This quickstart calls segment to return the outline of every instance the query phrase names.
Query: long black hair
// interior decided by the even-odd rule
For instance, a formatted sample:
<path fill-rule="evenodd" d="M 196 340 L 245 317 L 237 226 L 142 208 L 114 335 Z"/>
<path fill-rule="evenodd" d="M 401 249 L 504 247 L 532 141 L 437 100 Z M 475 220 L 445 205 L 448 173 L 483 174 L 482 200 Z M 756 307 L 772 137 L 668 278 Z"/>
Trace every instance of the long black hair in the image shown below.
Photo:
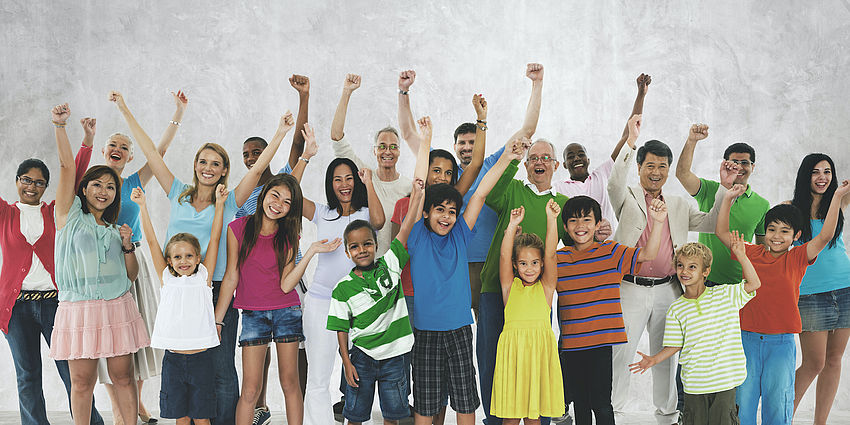
<path fill-rule="evenodd" d="M 453 186 L 457 183 L 459 171 L 459 168 L 456 160 L 453 155 L 447 151 L 442 149 L 434 149 L 429 152 L 429 169 L 435 158 L 442 158 L 450 161 L 452 165 L 452 172 L 449 184 Z"/>
<path fill-rule="evenodd" d="M 803 158 L 797 173 L 792 204 L 799 208 L 807 219 L 802 229 L 801 242 L 808 242 L 813 238 L 810 218 L 813 199 L 811 184 L 812 171 L 819 162 L 828 161 L 832 174 L 832 178 L 820 201 L 814 218 L 824 220 L 838 185 L 838 178 L 833 160 L 828 155 L 821 153 L 812 153 Z M 827 247 L 834 248 L 842 232 L 844 221 L 843 212 L 839 209 L 838 221 L 833 235 Z"/>
<path fill-rule="evenodd" d="M 99 178 L 104 175 L 110 175 L 113 179 L 115 183 L 115 196 L 112 203 L 106 207 L 101 217 L 104 222 L 114 225 L 119 215 L 120 210 L 121 192 L 121 187 L 122 181 L 119 175 L 110 167 L 103 165 L 95 165 L 88 169 L 83 176 L 77 188 L 77 195 L 81 202 L 81 209 L 83 213 L 90 213 L 86 198 L 83 192 L 91 181 Z"/>
<path fill-rule="evenodd" d="M 274 176 L 267 181 L 257 199 L 257 207 L 255 213 L 247 218 L 241 245 L 240 245 L 237 265 L 241 267 L 255 245 L 261 230 L 264 213 L 263 202 L 268 192 L 274 187 L 283 186 L 289 190 L 291 195 L 290 209 L 286 215 L 278 220 L 278 228 L 273 240 L 273 245 L 277 260 L 278 270 L 281 275 L 286 264 L 295 260 L 301 231 L 303 199 L 301 189 L 297 180 L 289 174 L 279 174 Z"/>
<path fill-rule="evenodd" d="M 355 211 L 368 206 L 368 195 L 366 186 L 360 179 L 358 175 L 359 169 L 353 161 L 347 158 L 335 158 L 328 166 L 326 172 L 325 189 L 328 208 L 337 210 L 339 216 L 333 220 L 339 219 L 343 213 L 342 205 L 333 189 L 333 181 L 335 169 L 341 165 L 345 165 L 349 167 L 352 173 L 354 182 L 352 190 L 351 205 L 351 210 Z"/>

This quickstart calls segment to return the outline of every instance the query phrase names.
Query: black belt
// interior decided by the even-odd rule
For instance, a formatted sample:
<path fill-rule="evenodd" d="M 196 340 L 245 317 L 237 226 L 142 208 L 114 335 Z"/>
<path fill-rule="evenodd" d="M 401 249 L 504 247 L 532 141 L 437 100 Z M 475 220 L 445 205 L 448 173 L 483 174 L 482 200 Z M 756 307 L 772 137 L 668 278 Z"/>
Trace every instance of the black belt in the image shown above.
<path fill-rule="evenodd" d="M 670 282 L 673 278 L 673 276 L 668 276 L 660 278 L 653 278 L 637 276 L 628 274 L 623 276 L 623 280 L 633 283 L 640 286 L 651 287 L 658 285 L 664 284 Z"/>
<path fill-rule="evenodd" d="M 28 301 L 35 301 L 39 300 L 56 298 L 58 295 L 58 290 L 42 291 L 33 291 L 23 290 L 18 294 L 17 300 Z"/>

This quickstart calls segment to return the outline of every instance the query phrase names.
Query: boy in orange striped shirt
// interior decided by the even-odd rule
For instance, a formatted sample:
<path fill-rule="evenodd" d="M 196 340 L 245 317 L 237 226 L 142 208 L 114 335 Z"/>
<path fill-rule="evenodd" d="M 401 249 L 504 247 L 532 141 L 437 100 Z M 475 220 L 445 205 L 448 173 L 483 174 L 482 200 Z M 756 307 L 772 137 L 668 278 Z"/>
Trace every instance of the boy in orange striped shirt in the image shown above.
<path fill-rule="evenodd" d="M 569 199 L 564 205 L 561 217 L 567 233 L 567 246 L 557 251 L 558 263 L 558 311 L 561 334 L 559 344 L 561 366 L 565 388 L 573 397 L 576 425 L 591 424 L 591 410 L 598 425 L 614 424 L 614 415 L 611 402 L 612 362 L 612 346 L 627 342 L 620 303 L 619 286 L 624 275 L 637 273 L 641 263 L 654 260 L 660 247 L 662 230 L 667 214 L 666 204 L 658 198 L 649 205 L 649 215 L 654 223 L 646 248 L 628 247 L 613 241 L 596 242 L 593 237 L 600 225 L 601 211 L 599 203 L 588 196 L 578 196 Z"/>

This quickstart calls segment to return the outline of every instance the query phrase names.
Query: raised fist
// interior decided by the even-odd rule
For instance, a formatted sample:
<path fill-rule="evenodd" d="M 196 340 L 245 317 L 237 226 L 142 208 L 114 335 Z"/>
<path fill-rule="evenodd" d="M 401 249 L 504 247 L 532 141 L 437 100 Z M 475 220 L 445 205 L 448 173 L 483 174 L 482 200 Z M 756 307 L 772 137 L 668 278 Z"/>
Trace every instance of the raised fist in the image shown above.
<path fill-rule="evenodd" d="M 87 117 L 81 119 L 80 122 L 84 130 L 85 137 L 90 138 L 94 137 L 96 130 L 96 119 L 94 118 Z"/>
<path fill-rule="evenodd" d="M 360 87 L 361 81 L 361 76 L 354 74 L 347 74 L 344 84 L 344 90 L 351 92 L 355 91 L 356 89 Z"/>
<path fill-rule="evenodd" d="M 289 79 L 290 85 L 298 91 L 300 95 L 309 94 L 310 88 L 310 82 L 308 77 L 301 75 L 293 74 Z"/>
<path fill-rule="evenodd" d="M 416 74 L 414 70 L 408 70 L 402 71 L 399 75 L 398 86 L 400 91 L 408 91 L 410 87 L 411 87 L 415 80 Z"/>
<path fill-rule="evenodd" d="M 483 95 L 479 94 L 475 94 L 473 97 L 472 102 L 477 115 L 477 119 L 482 120 L 486 120 L 487 114 L 487 103 Z"/>
<path fill-rule="evenodd" d="M 543 77 L 543 65 L 536 63 L 527 64 L 526 76 L 533 81 L 542 81 Z"/>
<path fill-rule="evenodd" d="M 178 93 L 170 92 L 173 97 L 175 104 L 178 109 L 185 109 L 187 105 L 188 100 L 185 94 L 182 90 L 178 90 Z"/>
<path fill-rule="evenodd" d="M 645 94 L 648 90 L 648 86 L 650 85 L 651 81 L 651 76 L 643 73 L 638 76 L 636 80 L 638 88 L 639 93 Z"/>
<path fill-rule="evenodd" d="M 697 141 L 702 140 L 708 137 L 709 126 L 705 124 L 700 123 L 696 124 L 693 124 L 690 128 L 688 139 L 692 141 Z"/>
<path fill-rule="evenodd" d="M 68 103 L 65 103 L 60 105 L 54 106 L 51 111 L 52 119 L 53 122 L 59 124 L 64 124 L 67 120 L 70 115 L 70 109 Z"/>

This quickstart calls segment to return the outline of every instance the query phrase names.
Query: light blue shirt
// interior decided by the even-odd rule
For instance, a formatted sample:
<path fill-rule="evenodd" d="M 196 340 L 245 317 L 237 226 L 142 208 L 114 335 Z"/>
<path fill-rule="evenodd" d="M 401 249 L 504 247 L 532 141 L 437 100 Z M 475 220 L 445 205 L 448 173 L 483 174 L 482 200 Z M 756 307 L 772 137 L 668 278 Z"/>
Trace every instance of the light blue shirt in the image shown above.
<path fill-rule="evenodd" d="M 800 295 L 808 295 L 832 291 L 843 288 L 850 287 L 850 261 L 845 250 L 842 233 L 838 238 L 834 247 L 825 247 L 819 254 L 815 262 L 807 268 L 800 287 Z M 813 237 L 819 234 L 822 230 L 824 221 L 820 219 L 811 219 L 811 228 Z M 799 241 L 795 245 L 802 245 Z"/>
<path fill-rule="evenodd" d="M 468 262 L 484 262 L 493 238 L 493 233 L 498 223 L 498 215 L 489 207 L 484 205 L 480 212 L 475 225 L 476 232 L 468 247 Z M 504 151 L 504 145 L 498 151 L 485 158 L 481 169 L 476 179 L 463 198 L 464 204 L 461 213 L 464 211 L 472 195 L 477 189 L 484 176 L 489 170 L 498 160 Z M 459 176 L 463 173 L 463 169 L 459 169 Z"/>
<path fill-rule="evenodd" d="M 92 215 L 82 212 L 80 198 L 75 195 L 64 227 L 56 233 L 55 252 L 55 275 L 60 301 L 112 300 L 119 297 L 129 290 L 131 283 L 128 277 L 118 228 L 114 225 L 98 225 Z"/>
<path fill-rule="evenodd" d="M 211 228 L 215 211 L 215 205 L 211 204 L 199 212 L 187 201 L 179 202 L 180 195 L 188 186 L 175 177 L 168 194 L 171 205 L 169 221 L 165 241 L 165 245 L 175 234 L 185 232 L 194 235 L 199 241 L 201 248 L 201 255 L 205 256 L 211 233 Z M 232 220 L 237 208 L 234 191 L 230 190 L 224 205 L 224 216 L 217 260 L 212 280 L 219 281 L 223 279 L 226 268 L 227 258 L 226 240 L 227 242 L 227 226 Z"/>
<path fill-rule="evenodd" d="M 136 187 L 142 187 L 138 172 L 137 172 L 124 179 L 121 188 L 121 207 L 116 222 L 119 227 L 126 223 L 132 230 L 132 236 L 131 240 L 134 242 L 140 242 L 142 238 L 142 232 L 139 219 L 140 215 L 140 208 L 131 198 L 132 191 Z"/>

